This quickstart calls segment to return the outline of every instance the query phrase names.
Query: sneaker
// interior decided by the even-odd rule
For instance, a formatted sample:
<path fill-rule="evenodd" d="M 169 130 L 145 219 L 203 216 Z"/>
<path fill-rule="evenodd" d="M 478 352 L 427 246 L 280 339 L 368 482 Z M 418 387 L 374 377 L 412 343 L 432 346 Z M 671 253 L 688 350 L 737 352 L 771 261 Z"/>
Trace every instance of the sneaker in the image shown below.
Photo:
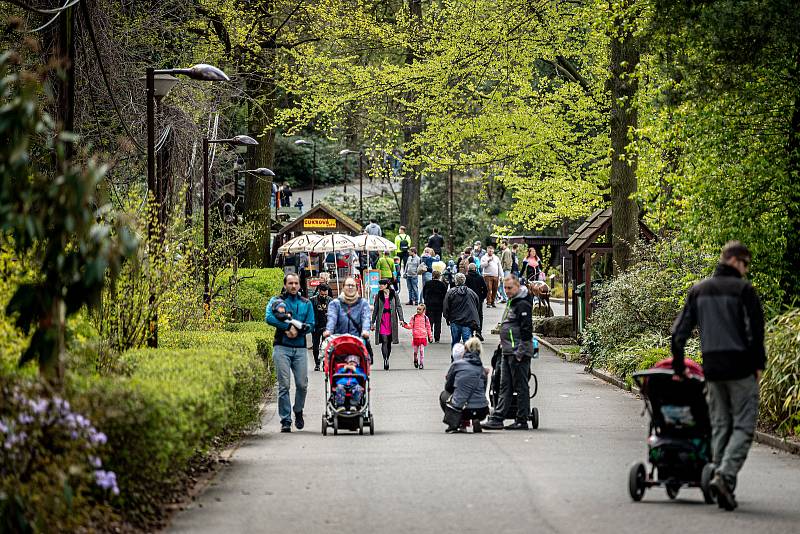
<path fill-rule="evenodd" d="M 461 431 L 462 430 L 458 427 L 449 427 L 444 431 L 449 434 L 454 433 L 460 433 Z"/>
<path fill-rule="evenodd" d="M 420 361 L 419 368 L 420 370 L 424 369 L 424 364 L 421 362 Z"/>
<path fill-rule="evenodd" d="M 420 366 L 419 362 L 417 358 L 415 358 L 413 363 L 415 368 L 419 368 Z"/>
<path fill-rule="evenodd" d="M 282 423 L 280 432 L 281 431 L 283 433 L 290 433 L 291 431 L 291 423 Z"/>
<path fill-rule="evenodd" d="M 344 406 L 340 406 L 336 408 L 337 413 L 338 412 L 341 413 L 345 411 L 345 407 Z"/>
<path fill-rule="evenodd" d="M 473 433 L 482 433 L 482 428 L 481 424 L 479 420 L 474 420 L 472 421 L 473 429 Z"/>
<path fill-rule="evenodd" d="M 517 421 L 514 423 L 503 427 L 507 430 L 528 430 L 528 425 L 526 421 Z"/>
<path fill-rule="evenodd" d="M 304 427 L 304 423 L 303 412 L 301 411 L 299 412 L 295 412 L 295 426 L 298 430 L 302 430 Z"/>
<path fill-rule="evenodd" d="M 316 364 L 314 368 L 314 371 L 320 371 L 320 368 L 319 364 Z"/>
<path fill-rule="evenodd" d="M 721 475 L 718 472 L 711 481 L 710 486 L 717 495 L 717 502 L 719 507 L 731 512 L 736 509 L 737 503 L 729 485 Z"/>
<path fill-rule="evenodd" d="M 483 428 L 490 430 L 502 430 L 505 428 L 502 421 L 489 418 L 487 422 L 482 425 L 482 429 Z"/>

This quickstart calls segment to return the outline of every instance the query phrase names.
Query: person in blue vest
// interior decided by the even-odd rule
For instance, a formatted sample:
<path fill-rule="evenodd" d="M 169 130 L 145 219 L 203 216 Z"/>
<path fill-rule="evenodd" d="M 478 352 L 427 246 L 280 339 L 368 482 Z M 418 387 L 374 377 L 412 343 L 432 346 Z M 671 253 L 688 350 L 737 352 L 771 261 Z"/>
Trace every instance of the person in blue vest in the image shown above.
<path fill-rule="evenodd" d="M 315 325 L 314 310 L 309 300 L 300 294 L 300 277 L 294 273 L 284 276 L 284 288 L 281 295 L 271 298 L 266 307 L 265 321 L 276 329 L 273 344 L 273 360 L 276 366 L 278 383 L 278 409 L 282 432 L 291 432 L 292 412 L 294 412 L 296 429 L 300 430 L 304 427 L 303 410 L 307 392 L 308 376 L 306 334 L 314 331 Z M 290 400 L 290 389 L 292 373 L 294 375 L 295 389 L 294 406 Z"/>

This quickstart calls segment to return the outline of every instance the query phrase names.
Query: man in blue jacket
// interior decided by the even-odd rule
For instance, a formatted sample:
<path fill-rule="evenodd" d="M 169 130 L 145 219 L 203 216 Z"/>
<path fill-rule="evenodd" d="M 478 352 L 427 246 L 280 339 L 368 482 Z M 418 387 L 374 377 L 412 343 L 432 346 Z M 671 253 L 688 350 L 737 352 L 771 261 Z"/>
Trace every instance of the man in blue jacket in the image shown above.
<path fill-rule="evenodd" d="M 300 430 L 304 427 L 303 410 L 307 391 L 308 379 L 306 334 L 314 331 L 315 323 L 314 311 L 310 301 L 300 294 L 300 280 L 297 274 L 287 274 L 284 279 L 284 289 L 281 295 L 271 298 L 266 308 L 265 321 L 276 329 L 274 338 L 273 357 L 277 372 L 278 386 L 278 410 L 281 422 L 281 432 L 291 432 L 292 411 L 294 411 L 296 428 Z M 296 388 L 294 406 L 290 402 L 290 383 L 292 373 Z"/>

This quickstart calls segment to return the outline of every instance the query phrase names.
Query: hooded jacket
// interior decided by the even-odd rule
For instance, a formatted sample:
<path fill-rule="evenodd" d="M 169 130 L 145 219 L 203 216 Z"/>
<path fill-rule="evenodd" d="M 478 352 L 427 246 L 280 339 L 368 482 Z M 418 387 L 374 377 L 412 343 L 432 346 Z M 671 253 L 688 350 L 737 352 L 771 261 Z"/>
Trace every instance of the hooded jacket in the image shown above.
<path fill-rule="evenodd" d="M 488 402 L 486 397 L 487 379 L 479 354 L 473 352 L 466 352 L 462 358 L 451 364 L 446 377 L 445 391 L 452 393 L 451 404 L 460 410 L 465 404 L 467 409 L 476 409 L 488 407 Z"/>
<path fill-rule="evenodd" d="M 685 345 L 695 326 L 699 326 L 704 375 L 707 380 L 736 380 L 752 375 L 766 366 L 766 357 L 764 343 L 764 316 L 759 299 L 752 285 L 734 268 L 725 264 L 719 264 L 712 276 L 695 285 L 689 290 L 684 307 L 673 326 L 671 342 L 674 369 L 679 373 L 684 370 Z"/>
<path fill-rule="evenodd" d="M 299 294 L 294 295 L 284 292 L 280 296 L 271 298 L 266 307 L 265 314 L 265 321 L 276 329 L 273 342 L 273 346 L 284 346 L 294 348 L 301 348 L 306 347 L 306 334 L 314 331 L 315 325 L 315 313 L 310 301 Z M 290 326 L 287 322 L 277 320 L 273 312 L 273 305 L 276 300 L 282 300 L 285 305 L 287 313 L 291 314 L 292 318 L 298 320 L 306 325 L 303 330 L 296 338 L 289 338 L 286 334 Z"/>
<path fill-rule="evenodd" d="M 532 298 L 526 286 L 521 286 L 519 292 L 507 302 L 501 322 L 499 331 L 500 343 L 504 355 L 513 355 L 520 361 L 525 357 L 534 357 L 534 348 L 532 340 L 533 335 L 532 318 Z"/>
<path fill-rule="evenodd" d="M 488 292 L 488 288 L 486 282 L 480 274 L 476 271 L 468 271 L 465 284 L 468 287 L 478 296 L 479 305 L 487 298 Z"/>
<path fill-rule="evenodd" d="M 443 308 L 443 315 L 447 322 L 471 327 L 479 325 L 478 307 L 480 303 L 476 294 L 465 285 L 460 285 L 448 290 L 445 296 Z"/>

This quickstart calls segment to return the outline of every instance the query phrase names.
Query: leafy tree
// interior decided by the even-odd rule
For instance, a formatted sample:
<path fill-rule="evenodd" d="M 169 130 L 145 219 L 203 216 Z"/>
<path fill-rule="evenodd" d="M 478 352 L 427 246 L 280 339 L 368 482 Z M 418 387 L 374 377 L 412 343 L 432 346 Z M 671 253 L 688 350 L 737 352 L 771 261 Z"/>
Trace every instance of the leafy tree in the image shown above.
<path fill-rule="evenodd" d="M 7 306 L 6 313 L 16 315 L 16 325 L 26 331 L 33 329 L 31 341 L 19 360 L 20 366 L 31 360 L 38 360 L 41 373 L 57 386 L 63 377 L 61 358 L 64 351 L 64 319 L 87 305 L 97 304 L 107 270 L 113 275 L 119 270 L 124 258 L 137 250 L 137 240 L 121 219 L 105 205 L 97 205 L 96 190 L 106 168 L 92 160 L 84 167 L 65 157 L 66 145 L 77 140 L 72 133 L 55 131 L 51 119 L 41 110 L 42 82 L 47 70 L 29 71 L 16 67 L 21 57 L 13 50 L 0 55 L 0 135 L 5 141 L 0 148 L 0 237 L 19 255 L 30 254 L 35 260 L 38 277 L 17 287 Z M 41 161 L 52 156 L 52 162 Z"/>

